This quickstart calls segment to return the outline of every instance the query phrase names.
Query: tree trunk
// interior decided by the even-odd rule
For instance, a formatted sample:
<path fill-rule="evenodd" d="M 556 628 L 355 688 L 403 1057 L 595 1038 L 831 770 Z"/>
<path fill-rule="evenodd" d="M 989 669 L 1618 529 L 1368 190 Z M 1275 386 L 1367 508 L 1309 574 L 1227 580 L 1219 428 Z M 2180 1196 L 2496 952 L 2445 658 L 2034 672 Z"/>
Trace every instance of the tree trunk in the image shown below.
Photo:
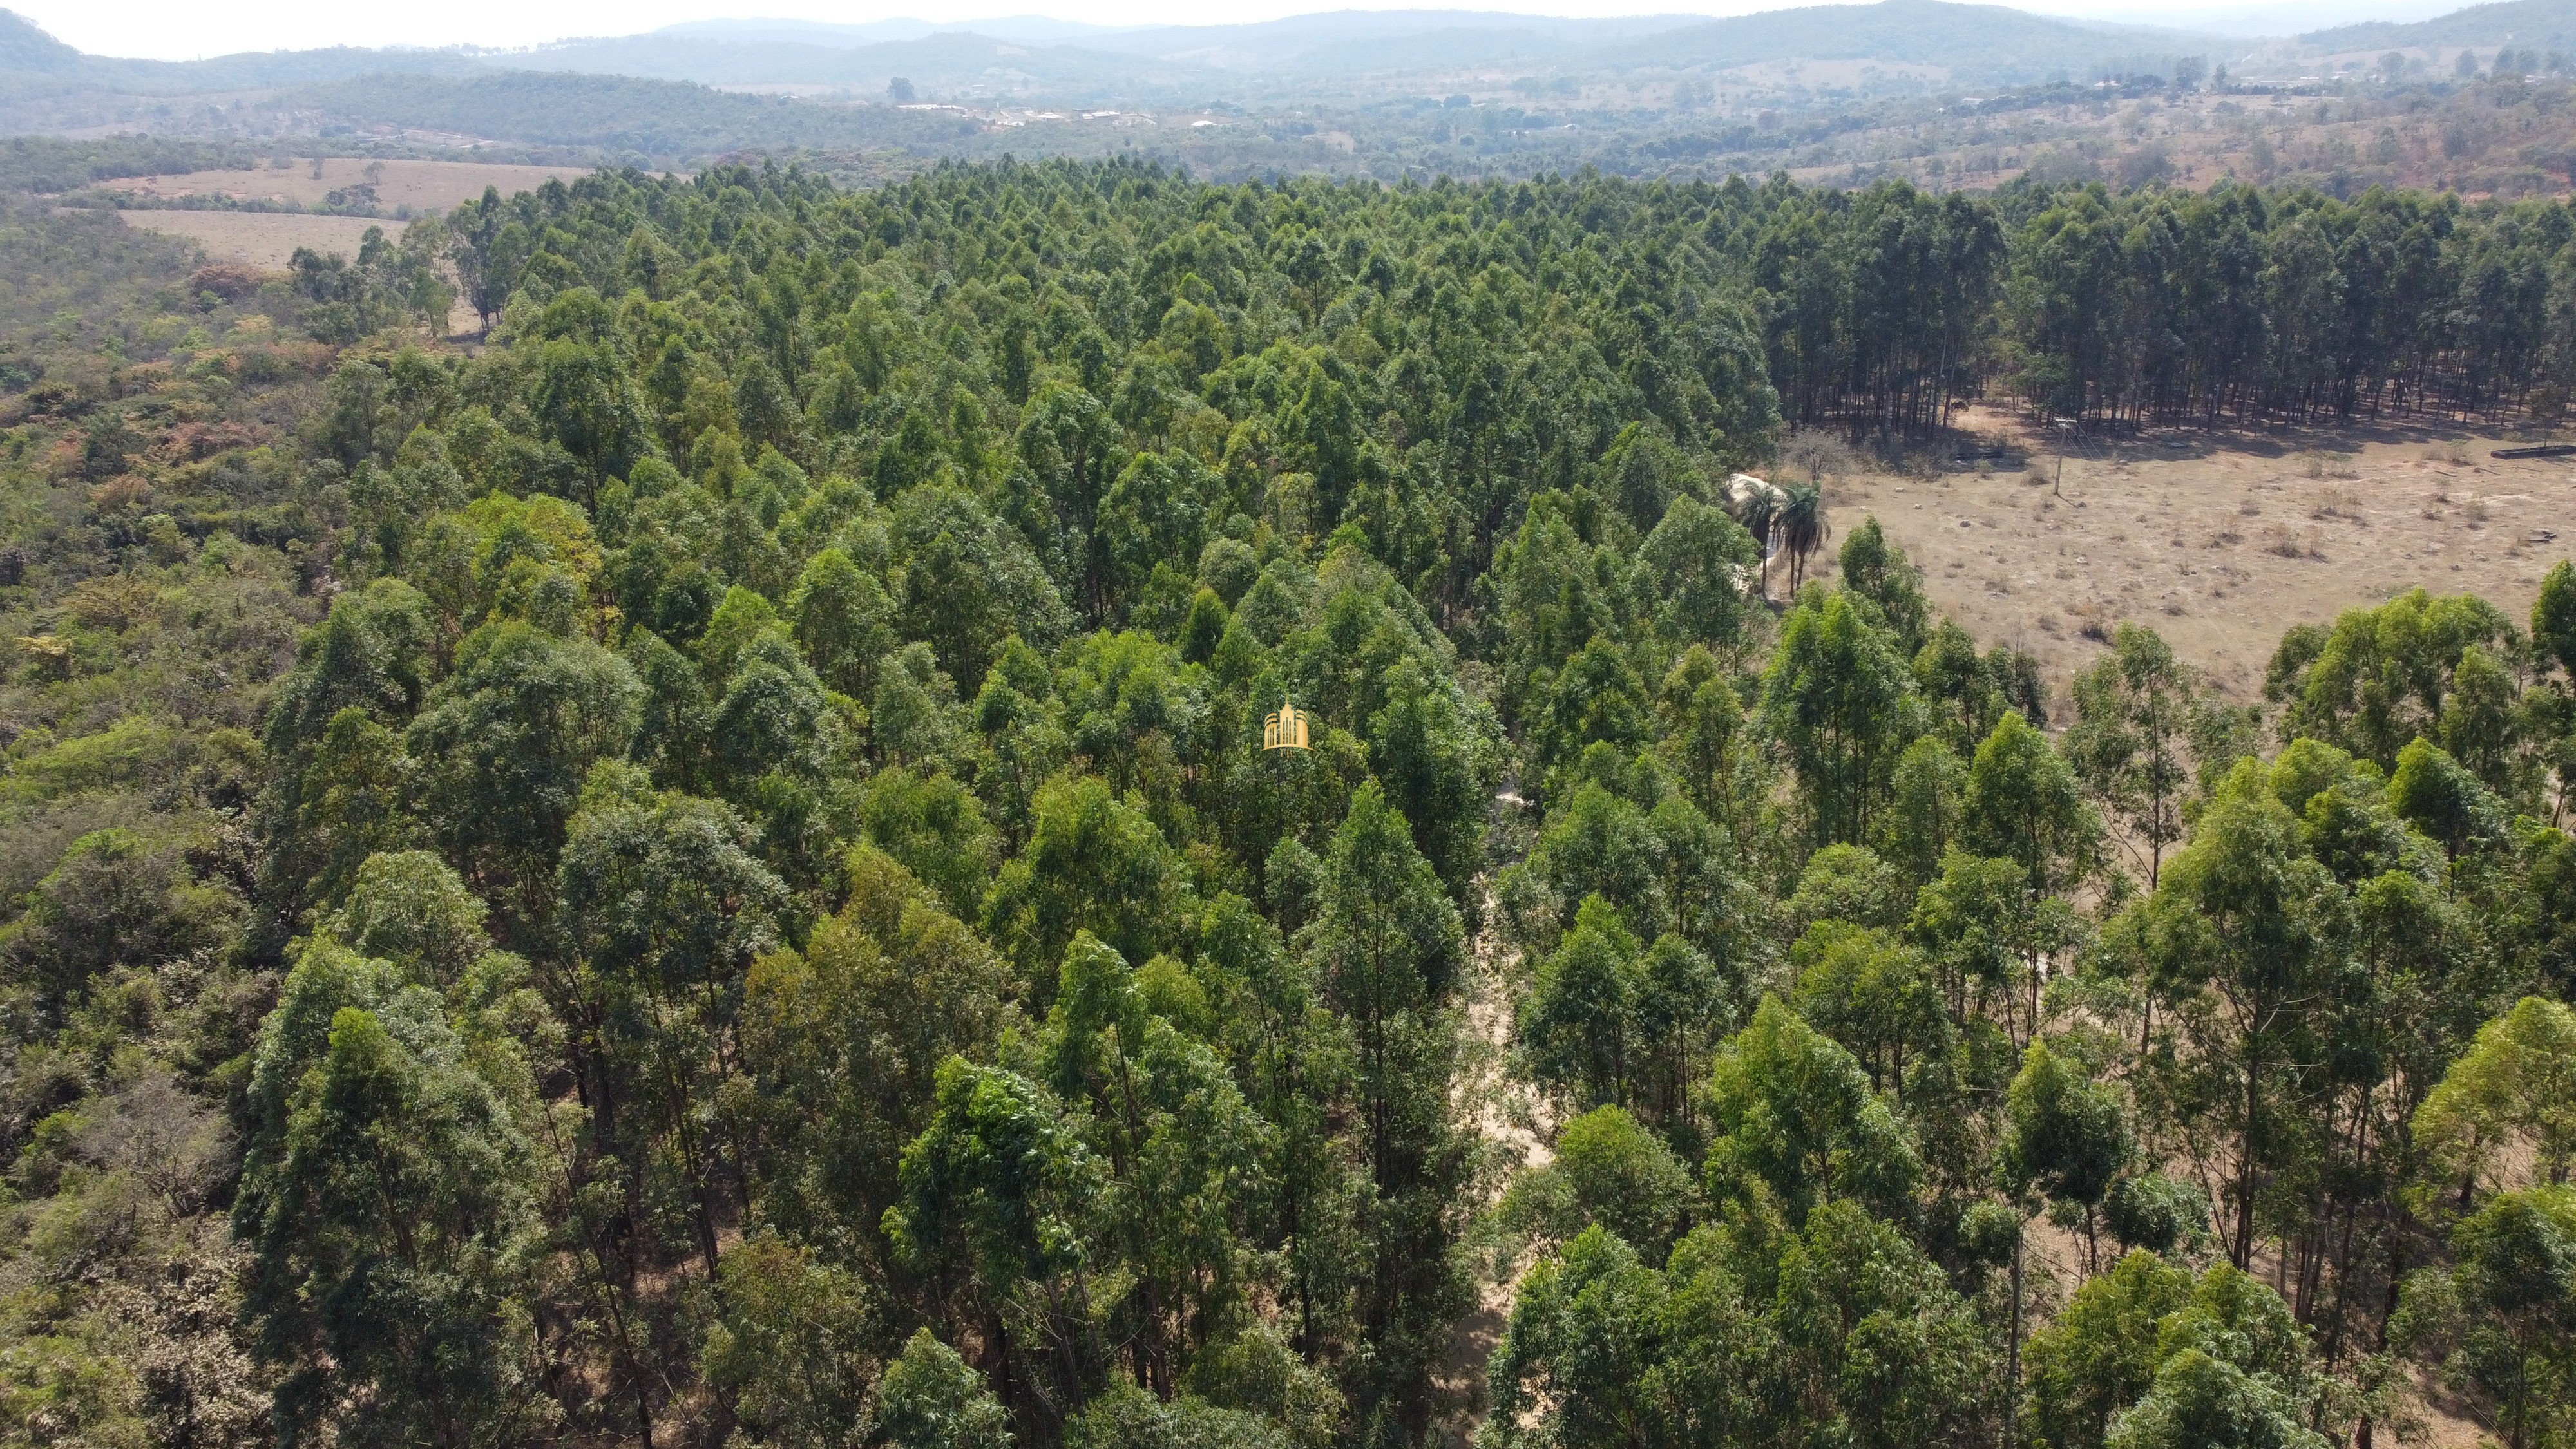
<path fill-rule="evenodd" d="M 2230 1250 L 2231 1264 L 2240 1271 L 2249 1270 L 2254 1220 L 2255 1161 L 2259 1097 L 2260 1061 L 2257 1057 L 2249 1059 L 2247 1066 L 2246 1119 L 2240 1144 L 2237 1219 Z"/>
<path fill-rule="evenodd" d="M 2011 1310 L 2008 1334 L 2007 1391 L 2007 1412 L 2003 1432 L 2005 1444 L 2010 1444 L 2018 1413 L 2019 1373 L 2019 1340 L 2021 1335 L 2023 1288 L 2023 1249 L 2021 1237 L 2017 1232 L 2010 1265 Z"/>

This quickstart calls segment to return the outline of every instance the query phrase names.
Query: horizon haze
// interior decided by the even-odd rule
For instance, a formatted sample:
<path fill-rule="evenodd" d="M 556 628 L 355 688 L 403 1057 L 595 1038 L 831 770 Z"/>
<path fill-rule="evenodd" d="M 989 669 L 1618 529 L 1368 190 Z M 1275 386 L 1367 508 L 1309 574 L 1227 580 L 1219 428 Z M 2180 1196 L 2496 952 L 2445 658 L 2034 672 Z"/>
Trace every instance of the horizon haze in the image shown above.
<path fill-rule="evenodd" d="M 351 7 L 296 0 L 239 11 L 168 0 L 23 0 L 12 9 L 62 41 L 94 56 L 183 62 L 244 53 L 350 47 L 515 51 L 583 40 L 622 39 L 686 30 L 842 29 L 883 31 L 888 39 L 961 32 L 1049 43 L 1077 43 L 1115 32 L 1160 28 L 1208 28 L 1356 12 L 1575 20 L 1718 19 L 1804 8 L 1788 4 L 1710 0 L 1642 7 L 1627 0 L 1500 0 L 1471 8 L 1367 3 L 1316 6 L 1291 0 L 1248 0 L 1211 23 L 1205 7 L 1169 0 L 1075 0 L 1040 13 L 1002 14 L 974 0 L 908 0 L 873 11 L 816 0 L 753 0 L 746 12 L 712 13 L 704 0 L 562 0 L 538 7 L 469 0 L 433 9 Z M 2224 7 L 2193 0 L 2050 0 L 2028 12 L 2094 24 L 2186 29 L 2239 37 L 2290 35 L 2336 23 L 2420 21 L 2456 9 L 2434 0 L 2366 0 L 2345 6 L 2299 0 L 2281 4 Z"/>

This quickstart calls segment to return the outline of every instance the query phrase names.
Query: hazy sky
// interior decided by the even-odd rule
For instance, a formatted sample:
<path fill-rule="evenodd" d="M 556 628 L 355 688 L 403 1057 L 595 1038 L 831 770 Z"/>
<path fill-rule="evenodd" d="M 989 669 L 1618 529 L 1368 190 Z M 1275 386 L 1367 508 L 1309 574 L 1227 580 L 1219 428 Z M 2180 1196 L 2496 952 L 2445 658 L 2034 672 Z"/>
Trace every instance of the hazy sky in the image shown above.
<path fill-rule="evenodd" d="M 181 59 L 239 51 L 335 45 L 524 46 L 569 36 L 631 34 L 686 20 L 757 15 L 856 23 L 905 15 L 946 24 L 999 14 L 1030 13 L 1104 24 L 1196 24 L 1257 20 L 1330 9 L 1435 8 L 1344 0 L 1242 0 L 1215 6 L 1203 0 L 1070 0 L 1066 3 L 995 3 L 991 0 L 883 0 L 875 4 L 828 0 L 543 0 L 448 0 L 438 5 L 350 4 L 343 0 L 216 0 L 0 0 L 74 46 L 98 54 Z M 2412 19 L 2446 12 L 2466 0 L 2293 0 L 2222 6 L 2203 0 L 2021 0 L 2021 8 L 2095 18 L 2204 27 L 2234 33 L 2283 33 L 2364 18 Z M 1473 0 L 1460 8 L 1584 16 L 1612 16 L 1666 11 L 1726 15 L 1783 7 L 1778 0 Z"/>

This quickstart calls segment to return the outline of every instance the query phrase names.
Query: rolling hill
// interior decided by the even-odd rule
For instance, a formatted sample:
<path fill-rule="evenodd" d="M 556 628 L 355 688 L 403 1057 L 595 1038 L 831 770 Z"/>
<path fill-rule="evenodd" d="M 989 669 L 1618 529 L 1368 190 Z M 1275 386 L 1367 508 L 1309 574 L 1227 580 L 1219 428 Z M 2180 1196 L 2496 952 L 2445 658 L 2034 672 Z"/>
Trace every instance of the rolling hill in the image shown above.
<path fill-rule="evenodd" d="M 790 150 L 862 150 L 899 146 L 935 151 L 975 136 L 979 128 L 948 113 L 907 111 L 885 106 L 831 107 L 797 103 L 781 97 L 727 93 L 693 83 L 624 76 L 554 75 L 521 71 L 460 78 L 386 74 L 299 90 L 295 103 L 324 110 L 355 124 L 417 129 L 598 149 L 616 156 L 654 158 L 710 156 L 737 149 Z"/>
<path fill-rule="evenodd" d="M 1070 46 L 1025 45 L 972 33 L 944 32 L 917 38 L 850 47 L 772 40 L 729 43 L 673 34 L 576 41 L 486 59 L 513 69 L 661 78 L 735 87 L 830 87 L 881 96 L 892 77 L 905 76 L 927 93 L 953 99 L 1041 94 L 1106 101 L 1204 88 L 1221 80 L 1215 72 L 1182 62 L 1140 59 Z"/>
<path fill-rule="evenodd" d="M 325 84 L 377 73 L 463 78 L 512 71 L 563 72 L 689 81 L 729 87 L 817 87 L 880 95 L 893 76 L 908 77 L 926 96 L 1104 102 L 1145 97 L 1222 96 L 1233 78 L 1312 82 L 1404 74 L 1436 75 L 1509 61 L 1560 75 L 1597 71 L 1709 69 L 1788 59 L 1863 59 L 1938 70 L 1959 79 L 2006 81 L 2080 72 L 2106 55 L 2212 48 L 2213 39 L 2179 32 L 2079 24 L 2001 7 L 1934 0 L 1883 0 L 1879 4 L 1815 6 L 1712 21 L 1674 15 L 1584 20 L 1461 11 L 1330 12 L 1252 24 L 1108 30 L 1023 19 L 992 22 L 991 31 L 935 30 L 909 20 L 839 27 L 769 21 L 705 22 L 637 36 L 572 39 L 519 52 L 336 49 L 242 54 L 189 62 L 136 61 L 81 54 L 11 12 L 0 11 L 0 71 L 44 88 L 164 96 Z"/>
<path fill-rule="evenodd" d="M 2490 46 L 2510 43 L 2520 46 L 2566 47 L 2576 43 L 2576 0 L 2502 0 L 2455 11 L 2429 20 L 2407 24 L 2367 22 L 2304 33 L 2296 38 L 2301 49 L 2315 53 L 2340 53 L 2366 50 Z"/>
<path fill-rule="evenodd" d="M 27 79 L 50 80 L 60 85 L 159 95 L 179 95 L 321 82 L 390 71 L 430 74 L 468 75 L 485 67 L 461 52 L 392 48 L 337 47 L 298 51 L 249 52 L 184 62 L 118 58 L 86 54 L 60 42 L 17 13 L 0 8 L 0 75 L 10 76 L 12 91 Z"/>
<path fill-rule="evenodd" d="M 1713 69 L 1788 60 L 1865 60 L 1935 67 L 1960 81 L 2032 81 L 2080 74 L 2107 55 L 2147 52 L 2209 53 L 2228 44 L 2211 36 L 2141 27 L 2090 25 L 1993 5 L 1951 3 L 1947 0 L 1881 0 L 1878 4 L 1809 6 L 1705 22 L 1610 47 L 1565 62 L 1570 69 L 1589 63 L 1614 68 Z"/>

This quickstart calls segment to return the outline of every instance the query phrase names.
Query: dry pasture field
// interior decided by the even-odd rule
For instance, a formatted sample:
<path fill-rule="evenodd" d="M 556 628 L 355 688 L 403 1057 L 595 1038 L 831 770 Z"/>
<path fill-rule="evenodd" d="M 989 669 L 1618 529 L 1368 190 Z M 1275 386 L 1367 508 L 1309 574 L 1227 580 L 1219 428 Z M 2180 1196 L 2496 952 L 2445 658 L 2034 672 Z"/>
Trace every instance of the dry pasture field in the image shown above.
<path fill-rule="evenodd" d="M 2496 460 L 2490 451 L 2508 445 L 2491 431 L 2425 429 L 2233 431 L 2164 430 L 2070 446 L 2061 489 L 2053 488 L 2057 453 L 2000 414 L 1969 417 L 1976 431 L 2014 437 L 2010 457 L 1921 478 L 1869 472 L 1826 485 L 1835 542 L 1873 515 L 1924 571 L 1928 594 L 1986 645 L 2011 643 L 2035 653 L 2061 705 L 2073 675 L 2105 654 L 2112 627 L 2124 619 L 2152 626 L 2229 697 L 2257 696 L 2267 661 L 2283 632 L 2421 586 L 2437 594 L 2477 592 L 2525 624 L 2543 574 L 2576 548 L 2576 459 Z"/>
<path fill-rule="evenodd" d="M 404 223 L 359 217 L 297 213 L 169 210 L 127 210 L 118 213 L 128 226 L 184 237 L 197 242 L 210 261 L 235 261 L 264 270 L 285 270 L 293 252 L 300 246 L 354 257 L 368 229 L 381 226 L 389 236 L 398 238 Z"/>
<path fill-rule="evenodd" d="M 176 175 L 122 178 L 98 183 L 102 188 L 167 199 L 228 196 L 238 200 L 269 200 L 310 206 L 324 204 L 329 193 L 369 183 L 369 168 L 378 168 L 374 181 L 378 202 L 385 212 L 444 210 L 480 196 L 490 186 L 505 195 L 537 188 L 550 179 L 573 180 L 588 173 L 584 167 L 552 167 L 491 163 L 337 157 L 322 159 L 318 179 L 312 158 L 295 158 L 292 167 L 205 171 Z"/>
<path fill-rule="evenodd" d="M 300 247 L 354 258 L 369 228 L 382 226 L 389 237 L 398 237 L 405 223 L 388 220 L 303 213 L 271 213 L 153 209 L 117 212 L 126 225 L 194 240 L 210 262 L 234 261 L 265 271 L 285 271 L 293 252 Z M 448 330 L 452 336 L 474 331 L 480 319 L 461 297 L 449 313 Z"/>

